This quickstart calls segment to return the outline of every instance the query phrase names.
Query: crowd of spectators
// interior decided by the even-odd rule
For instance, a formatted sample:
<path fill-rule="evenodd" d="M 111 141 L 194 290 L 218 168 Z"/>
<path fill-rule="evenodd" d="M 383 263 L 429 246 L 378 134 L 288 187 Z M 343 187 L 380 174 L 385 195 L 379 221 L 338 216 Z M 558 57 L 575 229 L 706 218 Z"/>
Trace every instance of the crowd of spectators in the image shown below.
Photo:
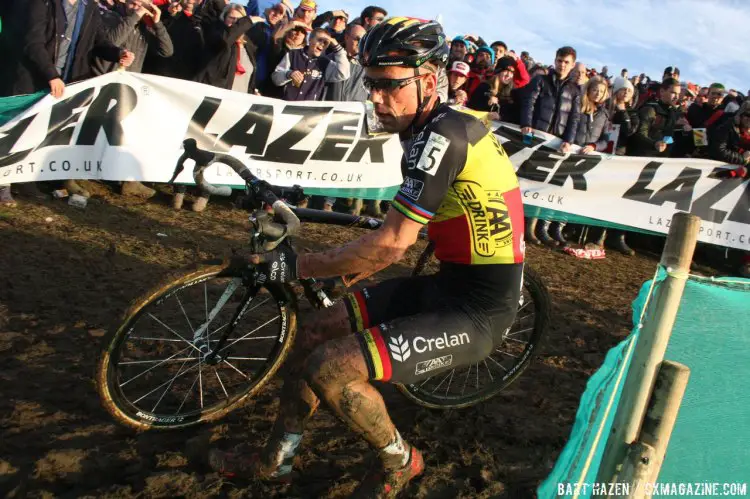
<path fill-rule="evenodd" d="M 315 0 L 302 0 L 297 6 L 287 0 L 259 9 L 257 0 L 233 3 L 228 0 L 4 0 L 0 9 L 0 49 L 6 57 L 0 81 L 0 97 L 47 91 L 59 99 L 68 84 L 117 70 L 148 73 L 204 83 L 234 91 L 292 100 L 364 101 L 363 70 L 357 61 L 359 43 L 367 29 L 383 21 L 388 14 L 382 7 L 367 6 L 356 18 L 341 9 L 319 13 Z M 517 53 L 501 40 L 488 43 L 479 36 L 468 34 L 452 38 L 450 56 L 441 94 L 451 103 L 490 113 L 493 118 L 519 125 L 526 136 L 540 130 L 561 138 L 560 152 L 569 152 L 574 144 L 585 154 L 607 151 L 610 124 L 620 125 L 615 154 L 652 157 L 692 157 L 713 159 L 737 166 L 728 175 L 746 177 L 750 154 L 750 104 L 741 93 L 716 83 L 703 87 L 680 81 L 680 69 L 667 66 L 660 80 L 652 80 L 644 74 L 630 76 L 626 68 L 613 77 L 606 66 L 599 71 L 578 60 L 575 48 L 567 46 L 558 49 L 550 66 L 536 61 L 528 52 Z M 534 244 L 565 245 L 564 225 L 530 219 L 525 240 Z M 122 182 L 122 194 L 149 198 L 155 191 L 137 182 Z M 330 210 L 341 200 L 346 210 L 357 214 L 364 208 L 361 201 L 324 198 L 323 209 Z M 621 231 L 611 235 L 610 246 L 632 255 Z M 64 183 L 70 194 L 89 195 L 83 183 L 71 180 Z M 10 186 L 0 186 L 0 204 L 14 206 Z M 200 212 L 208 204 L 208 195 L 201 192 L 192 209 Z M 693 129 L 705 129 L 707 145 L 694 140 Z M 366 206 L 371 215 L 380 215 L 379 202 Z M 184 196 L 175 196 L 174 208 L 180 209 Z M 606 232 L 595 243 L 604 246 Z"/>

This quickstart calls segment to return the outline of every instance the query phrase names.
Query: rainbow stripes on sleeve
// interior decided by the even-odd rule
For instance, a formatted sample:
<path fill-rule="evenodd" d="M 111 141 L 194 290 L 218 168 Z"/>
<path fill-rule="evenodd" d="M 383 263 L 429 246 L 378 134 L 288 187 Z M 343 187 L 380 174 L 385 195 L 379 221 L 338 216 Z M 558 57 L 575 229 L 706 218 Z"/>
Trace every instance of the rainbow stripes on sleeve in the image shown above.
<path fill-rule="evenodd" d="M 399 192 L 393 200 L 392 205 L 395 209 L 405 216 L 421 224 L 426 224 L 433 218 L 435 214 L 420 207 L 418 205 L 411 201 Z"/>
<path fill-rule="evenodd" d="M 373 327 L 369 329 L 357 334 L 363 352 L 368 365 L 368 369 L 371 379 L 382 381 L 390 381 L 392 374 L 392 367 L 391 362 L 385 342 L 379 327 Z"/>

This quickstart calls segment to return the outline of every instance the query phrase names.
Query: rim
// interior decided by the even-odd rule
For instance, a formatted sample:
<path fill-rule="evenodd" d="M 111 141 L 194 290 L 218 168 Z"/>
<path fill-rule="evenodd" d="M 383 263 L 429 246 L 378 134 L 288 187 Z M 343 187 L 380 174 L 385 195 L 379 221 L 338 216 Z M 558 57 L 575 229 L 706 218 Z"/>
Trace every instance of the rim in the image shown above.
<path fill-rule="evenodd" d="M 418 395 L 441 400 L 463 400 L 494 389 L 512 379 L 526 363 L 534 348 L 535 328 L 538 310 L 525 281 L 522 296 L 514 323 L 503 335 L 503 341 L 494 348 L 492 353 L 482 361 L 443 372 L 419 382 L 408 386 L 409 390 Z"/>
<path fill-rule="evenodd" d="M 246 304 L 235 331 L 222 348 L 218 359 L 211 361 L 206 356 L 219 341 L 222 331 L 229 327 L 232 316 L 243 303 L 246 289 L 239 278 L 227 278 L 211 275 L 201 277 L 177 286 L 144 307 L 125 326 L 126 330 L 113 350 L 108 376 L 108 383 L 120 402 L 121 408 L 138 418 L 157 424 L 175 424 L 230 405 L 250 390 L 255 383 L 272 365 L 286 334 L 285 310 L 267 290 L 263 289 Z"/>

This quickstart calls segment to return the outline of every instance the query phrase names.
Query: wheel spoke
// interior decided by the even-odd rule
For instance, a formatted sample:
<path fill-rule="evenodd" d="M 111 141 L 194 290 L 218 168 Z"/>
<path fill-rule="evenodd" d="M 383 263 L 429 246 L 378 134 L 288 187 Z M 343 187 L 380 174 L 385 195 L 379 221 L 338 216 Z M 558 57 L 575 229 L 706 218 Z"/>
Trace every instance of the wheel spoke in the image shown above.
<path fill-rule="evenodd" d="M 257 328 L 238 339 L 233 341 L 229 344 L 224 346 L 219 352 L 219 353 L 225 350 L 233 345 L 237 342 L 246 338 L 267 325 L 276 320 L 280 318 L 280 315 L 277 315 L 277 316 L 271 319 Z"/>
<path fill-rule="evenodd" d="M 193 390 L 197 381 L 197 377 L 187 392 L 176 412 L 173 414 L 175 415 L 179 414 L 180 411 L 189 397 Z"/>
<path fill-rule="evenodd" d="M 193 369 L 198 366 L 199 363 L 196 363 L 195 365 L 188 369 L 177 375 L 171 380 L 169 380 L 156 387 L 156 388 L 134 401 L 131 403 L 136 404 L 149 395 L 153 393 L 165 385 L 186 374 Z"/>
<path fill-rule="evenodd" d="M 226 360 L 222 361 L 228 365 L 242 376 L 247 379 L 251 379 L 249 378 L 251 377 L 245 374 L 232 364 Z"/>
<path fill-rule="evenodd" d="M 478 362 L 476 366 L 477 367 L 476 372 L 476 382 L 475 387 L 478 391 L 479 385 L 479 371 Z"/>
<path fill-rule="evenodd" d="M 491 371 L 488 366 L 486 360 L 486 358 L 483 362 L 488 371 L 488 374 L 490 378 L 491 382 L 494 382 L 494 378 L 491 373 Z"/>
<path fill-rule="evenodd" d="M 493 358 L 491 357 L 492 356 L 488 357 L 491 361 L 495 363 L 495 364 L 506 372 L 508 372 L 506 368 L 499 363 Z"/>
<path fill-rule="evenodd" d="M 203 391 L 202 374 L 202 359 L 199 360 L 198 373 L 199 394 L 200 396 L 200 406 L 202 410 L 204 407 Z"/>
<path fill-rule="evenodd" d="M 207 284 L 204 280 L 204 293 L 205 313 L 205 320 L 207 324 L 209 321 L 208 301 L 207 294 Z"/>
<path fill-rule="evenodd" d="M 526 332 L 531 331 L 535 328 L 531 327 L 516 332 L 510 333 L 505 335 L 506 338 L 510 336 L 512 336 Z"/>
<path fill-rule="evenodd" d="M 525 303 L 517 310 L 517 314 L 519 313 L 529 305 L 532 301 L 533 300 L 527 300 L 529 301 L 525 301 Z"/>
<path fill-rule="evenodd" d="M 178 362 L 192 360 L 194 357 L 184 357 L 180 358 L 173 358 L 154 360 L 131 361 L 123 362 L 118 363 L 118 365 L 135 365 L 153 363 L 157 362 L 157 363 Z"/>
<path fill-rule="evenodd" d="M 451 374 L 452 373 L 448 373 L 442 380 L 435 388 L 432 392 L 434 394 L 442 385 L 448 378 Z"/>
<path fill-rule="evenodd" d="M 518 358 L 517 356 L 510 354 L 506 352 L 500 350 L 496 348 L 495 351 L 496 351 L 507 356 L 514 358 Z"/>
<path fill-rule="evenodd" d="M 519 340 L 512 338 L 506 337 L 507 340 L 526 345 L 529 342 Z"/>
<path fill-rule="evenodd" d="M 473 365 L 470 364 L 469 366 L 469 370 L 467 372 L 462 389 L 462 390 L 461 394 L 464 395 L 466 386 L 468 381 L 468 379 L 471 373 L 472 367 Z"/>
<path fill-rule="evenodd" d="M 173 385 L 174 381 L 177 377 L 173 377 L 171 381 L 159 398 L 150 412 L 155 413 L 156 410 L 158 406 L 164 397 L 166 395 Z M 178 371 L 177 376 L 182 371 L 185 365 L 188 361 L 190 359 L 186 359 L 183 363 Z"/>
<path fill-rule="evenodd" d="M 219 375 L 217 370 L 214 367 L 214 372 L 221 387 L 224 393 L 226 398 L 229 399 L 229 396 L 225 387 Z"/>
<path fill-rule="evenodd" d="M 200 353 L 200 350 L 191 342 L 187 340 L 152 314 L 148 312 L 148 315 L 169 331 L 176 336 L 181 339 L 192 348 Z"/>
<path fill-rule="evenodd" d="M 176 298 L 188 325 L 192 333 L 194 333 L 194 329 L 188 317 L 179 297 L 177 292 L 175 292 L 174 296 Z"/>
<path fill-rule="evenodd" d="M 445 394 L 448 395 L 451 383 L 452 383 L 453 376 L 455 372 L 455 369 L 453 369 L 450 374 L 451 374 L 446 390 Z"/>
<path fill-rule="evenodd" d="M 185 348 L 166 359 L 160 363 L 153 366 L 125 382 L 119 385 L 120 388 L 124 387 L 125 385 L 154 369 L 165 362 L 188 350 L 189 347 L 185 347 Z"/>
<path fill-rule="evenodd" d="M 141 337 L 135 337 L 131 336 L 127 339 L 132 340 L 143 340 L 152 341 L 173 342 L 183 342 L 184 340 L 173 339 L 169 338 L 163 338 Z"/>
<path fill-rule="evenodd" d="M 271 339 L 275 339 L 279 337 L 277 336 L 263 336 L 261 337 L 257 337 L 243 338 L 236 340 L 239 341 L 249 341 L 258 340 Z M 219 340 L 214 340 L 217 341 Z"/>

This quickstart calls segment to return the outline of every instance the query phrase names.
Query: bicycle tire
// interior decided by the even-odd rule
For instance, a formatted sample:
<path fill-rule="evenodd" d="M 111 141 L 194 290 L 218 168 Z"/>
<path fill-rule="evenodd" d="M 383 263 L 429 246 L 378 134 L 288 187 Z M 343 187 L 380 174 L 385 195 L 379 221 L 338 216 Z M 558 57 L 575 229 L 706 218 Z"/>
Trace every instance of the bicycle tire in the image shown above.
<path fill-rule="evenodd" d="M 283 363 L 293 344 L 297 327 L 297 307 L 296 298 L 289 285 L 263 287 L 270 295 L 266 301 L 273 300 L 281 318 L 278 329 L 279 335 L 278 344 L 273 346 L 272 355 L 247 385 L 231 397 L 227 393 L 227 400 L 182 416 L 168 417 L 143 411 L 124 396 L 117 380 L 117 361 L 127 337 L 137 322 L 150 308 L 180 291 L 208 281 L 215 277 L 234 278 L 227 269 L 227 262 L 211 261 L 201 263 L 175 273 L 147 292 L 135 299 L 123 315 L 118 325 L 112 328 L 103 341 L 102 350 L 99 357 L 95 379 L 98 393 L 103 406 L 111 416 L 124 425 L 139 430 L 158 429 L 162 430 L 179 429 L 218 419 L 239 406 L 248 398 L 257 393 L 273 376 Z M 217 373 L 222 389 L 226 390 Z"/>
<path fill-rule="evenodd" d="M 539 349 L 548 329 L 551 305 L 547 289 L 539 275 L 526 263 L 524 270 L 524 288 L 532 300 L 534 311 L 534 320 L 533 329 L 526 347 L 519 356 L 519 361 L 512 366 L 504 375 L 495 379 L 491 378 L 489 383 L 468 394 L 456 395 L 442 395 L 431 392 L 417 384 L 404 385 L 398 384 L 398 388 L 402 394 L 412 401 L 424 407 L 435 409 L 452 409 L 469 407 L 486 400 L 496 395 L 518 378 L 531 362 L 535 354 Z M 428 246 L 420 258 L 414 274 L 421 273 L 430 263 L 433 248 Z M 479 363 L 470 365 L 468 373 L 471 374 L 471 366 L 477 366 L 476 374 L 479 378 Z M 523 309 L 521 304 L 519 311 Z M 518 316 L 514 325 L 518 322 Z"/>

